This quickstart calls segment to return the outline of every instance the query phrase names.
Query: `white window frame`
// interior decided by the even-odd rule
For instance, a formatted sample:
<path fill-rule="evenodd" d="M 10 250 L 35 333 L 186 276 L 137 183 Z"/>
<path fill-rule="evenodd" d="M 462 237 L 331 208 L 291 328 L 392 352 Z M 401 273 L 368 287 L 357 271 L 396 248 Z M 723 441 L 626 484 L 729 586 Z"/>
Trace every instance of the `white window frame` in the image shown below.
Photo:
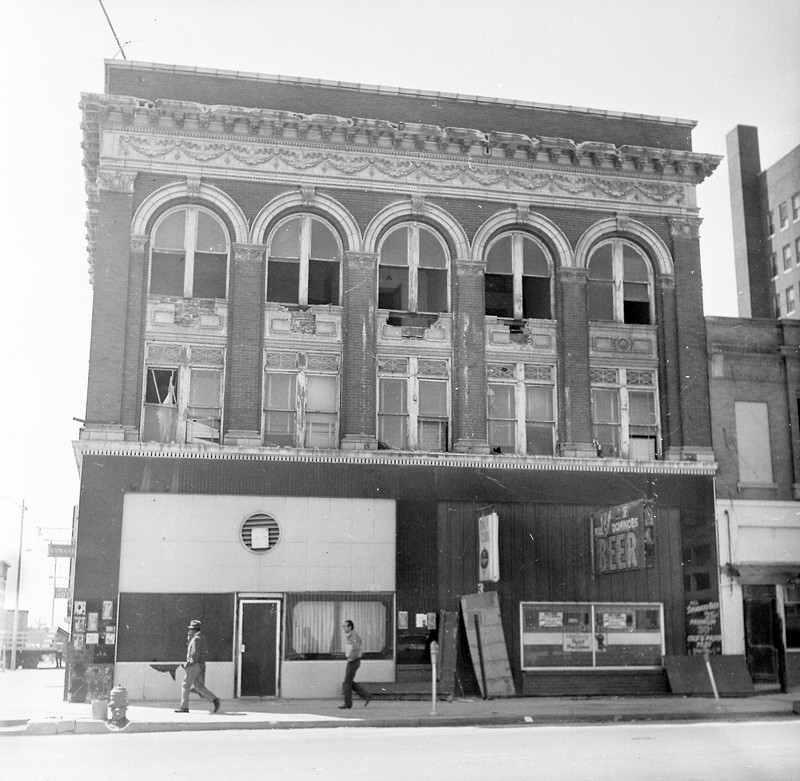
<path fill-rule="evenodd" d="M 632 436 L 631 428 L 636 424 L 632 424 L 630 414 L 630 394 L 638 392 L 652 393 L 654 422 L 653 426 L 654 452 L 653 459 L 660 459 L 662 454 L 662 442 L 657 373 L 655 369 L 648 368 L 594 367 L 590 370 L 591 378 L 592 416 L 593 428 L 596 423 L 594 407 L 594 390 L 617 390 L 619 420 L 618 424 L 619 442 L 619 455 L 604 455 L 604 457 L 613 457 L 632 460 L 632 441 L 639 439 L 647 440 L 650 438 Z M 600 454 L 600 443 L 595 438 L 595 444 Z M 649 382 L 644 382 L 647 374 L 651 375 Z M 600 420 L 599 425 L 612 425 Z"/>
<path fill-rule="evenodd" d="M 611 283 L 613 287 L 613 320 L 594 321 L 598 322 L 611 322 L 626 324 L 625 317 L 624 272 L 623 249 L 624 244 L 631 247 L 640 257 L 644 263 L 647 271 L 647 289 L 649 313 L 647 326 L 655 324 L 654 288 L 653 269 L 652 262 L 642 248 L 630 241 L 620 238 L 610 238 L 598 243 L 593 249 L 588 259 L 587 271 L 591 269 L 591 261 L 595 251 L 604 245 L 612 245 L 612 278 Z"/>
<path fill-rule="evenodd" d="M 788 202 L 783 202 L 779 204 L 779 218 L 780 230 L 783 230 L 787 228 L 789 224 L 789 206 Z"/>
<path fill-rule="evenodd" d="M 142 396 L 140 436 L 141 441 L 185 443 L 221 443 L 224 420 L 224 384 L 225 372 L 223 348 L 207 348 L 188 345 L 180 346 L 174 345 L 166 348 L 173 347 L 174 359 L 148 354 L 145 365 L 142 387 Z M 169 440 L 159 439 L 144 440 L 146 416 L 152 407 L 154 412 L 157 405 L 147 401 L 148 378 L 151 371 L 175 371 L 177 379 L 177 387 L 175 395 L 176 422 L 174 439 Z M 217 431 L 212 430 L 212 436 L 202 436 L 202 431 L 208 427 L 199 422 L 207 418 L 189 417 L 192 377 L 192 371 L 215 371 L 219 373 L 219 427 Z M 223 356 L 221 361 L 202 359 L 206 348 L 211 353 Z M 192 431 L 197 425 L 197 432 Z"/>
<path fill-rule="evenodd" d="M 185 222 L 184 245 L 185 255 L 183 297 L 188 298 L 193 298 L 194 273 L 197 231 L 199 213 L 203 212 L 217 222 L 226 238 L 226 268 L 225 297 L 219 300 L 225 300 L 229 297 L 230 283 L 230 237 L 228 229 L 224 222 L 212 210 L 196 205 L 183 205 L 168 210 L 158 218 L 150 234 L 150 261 L 148 271 L 148 290 L 150 292 L 153 268 L 153 252 L 158 249 L 155 245 L 154 241 L 160 226 L 169 216 L 181 211 L 186 213 Z M 157 293 L 153 295 L 164 295 Z"/>
<path fill-rule="evenodd" d="M 794 313 L 796 308 L 795 292 L 794 285 L 787 287 L 785 292 L 786 306 L 786 312 L 788 316 Z"/>
<path fill-rule="evenodd" d="M 736 444 L 739 474 L 738 488 L 774 488 L 769 421 L 769 409 L 766 402 L 743 400 L 734 400 L 734 413 L 736 429 Z"/>
<path fill-rule="evenodd" d="M 406 447 L 399 449 L 419 452 L 419 424 L 426 419 L 420 412 L 420 382 L 437 382 L 445 385 L 446 417 L 429 418 L 433 421 L 443 422 L 447 426 L 446 451 L 429 451 L 433 452 L 450 452 L 452 445 L 452 408 L 450 378 L 450 362 L 444 358 L 405 356 L 401 357 L 386 356 L 378 358 L 377 394 L 376 406 L 378 439 L 381 440 L 381 416 L 388 414 L 381 412 L 380 404 L 381 380 L 397 380 L 406 382 L 406 414 L 394 413 L 389 417 L 404 417 L 406 421 L 407 440 Z M 425 370 L 425 362 L 437 366 L 441 365 L 441 369 L 435 373 Z"/>
<path fill-rule="evenodd" d="M 534 421 L 538 423 L 550 422 L 551 426 L 551 453 L 542 455 L 554 455 L 556 451 L 557 437 L 556 432 L 558 415 L 555 388 L 555 367 L 548 365 L 526 364 L 521 362 L 507 364 L 487 363 L 487 435 L 491 430 L 491 412 L 492 386 L 497 385 L 512 386 L 514 390 L 514 426 L 515 438 L 513 454 L 527 456 L 527 395 L 527 387 L 547 387 L 551 390 L 552 421 Z M 490 435 L 490 448 L 493 443 Z"/>
<path fill-rule="evenodd" d="M 408 229 L 407 238 L 408 266 L 408 312 L 420 313 L 418 306 L 419 294 L 418 287 L 420 254 L 419 247 L 419 240 L 420 228 L 430 234 L 441 246 L 445 257 L 446 291 L 446 312 L 450 312 L 452 304 L 450 291 L 451 269 L 451 259 L 447 246 L 436 230 L 423 223 L 413 221 L 402 223 L 386 233 L 382 239 L 379 249 L 379 269 L 381 264 L 381 256 L 383 244 L 389 236 L 397 230 Z"/>
<path fill-rule="evenodd" d="M 336 387 L 335 412 L 335 419 L 332 449 L 338 448 L 340 424 L 340 363 L 339 356 L 334 354 L 285 352 L 269 350 L 264 352 L 264 361 L 261 420 L 262 442 L 264 447 L 292 447 L 300 449 L 312 449 L 306 443 L 306 426 L 309 414 L 316 412 L 307 408 L 309 378 L 321 376 L 334 378 Z M 295 385 L 293 441 L 291 445 L 283 444 L 270 444 L 267 440 L 267 415 L 270 411 L 266 406 L 267 392 L 267 376 L 270 374 L 292 375 L 295 379 Z"/>
<path fill-rule="evenodd" d="M 792 253 L 790 243 L 782 246 L 782 260 L 784 274 L 792 270 Z"/>
<path fill-rule="evenodd" d="M 341 302 L 342 291 L 343 255 L 341 240 L 336 230 L 326 220 L 304 211 L 303 213 L 289 215 L 278 223 L 271 232 L 266 243 L 266 267 L 265 296 L 267 296 L 273 238 L 282 227 L 293 220 L 300 219 L 299 278 L 297 305 L 308 306 L 309 278 L 309 271 L 311 258 L 312 232 L 312 222 L 316 220 L 327 228 L 333 235 L 338 247 L 338 258 L 336 262 L 338 266 L 338 301 L 332 301 L 330 305 L 338 306 Z"/>
<path fill-rule="evenodd" d="M 800 192 L 795 193 L 791 196 L 792 210 L 792 216 L 793 222 L 797 222 L 800 218 Z"/>

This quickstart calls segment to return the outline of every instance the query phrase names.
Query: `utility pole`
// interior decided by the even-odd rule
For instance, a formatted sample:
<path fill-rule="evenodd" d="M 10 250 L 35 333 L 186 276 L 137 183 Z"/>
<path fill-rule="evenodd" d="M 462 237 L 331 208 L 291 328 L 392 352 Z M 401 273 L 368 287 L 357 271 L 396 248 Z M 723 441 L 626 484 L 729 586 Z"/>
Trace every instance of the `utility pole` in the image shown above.
<path fill-rule="evenodd" d="M 21 573 L 23 546 L 24 516 L 26 508 L 24 498 L 21 505 L 19 547 L 17 564 L 16 583 L 15 606 L 14 613 L 12 635 L 11 668 L 12 672 L 16 670 L 16 662 L 18 638 L 19 606 L 21 579 Z"/>

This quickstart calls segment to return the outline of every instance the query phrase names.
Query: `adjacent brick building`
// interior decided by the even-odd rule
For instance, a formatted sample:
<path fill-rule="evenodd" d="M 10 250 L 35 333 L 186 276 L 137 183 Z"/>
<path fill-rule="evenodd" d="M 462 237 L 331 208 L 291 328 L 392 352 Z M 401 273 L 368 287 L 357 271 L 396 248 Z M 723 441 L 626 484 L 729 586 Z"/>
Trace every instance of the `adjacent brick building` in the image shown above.
<path fill-rule="evenodd" d="M 77 699 L 86 678 L 122 681 L 133 698 L 166 698 L 175 686 L 167 672 L 182 659 L 186 620 L 201 618 L 210 644 L 209 686 L 221 696 L 336 696 L 342 676 L 340 619 L 352 618 L 365 641 L 364 681 L 395 681 L 416 658 L 411 636 L 434 636 L 441 611 L 458 611 L 460 596 L 496 590 L 515 690 L 527 694 L 664 691 L 662 656 L 719 650 L 719 634 L 697 635 L 686 616 L 719 598 L 714 536 L 714 464 L 695 191 L 720 158 L 691 151 L 691 121 L 428 92 L 127 62 L 108 62 L 105 93 L 82 96 L 94 307 L 86 420 L 76 447 L 81 474 L 70 692 Z M 496 549 L 483 550 L 478 519 L 496 524 Z M 487 559 L 500 566 L 494 581 Z"/>

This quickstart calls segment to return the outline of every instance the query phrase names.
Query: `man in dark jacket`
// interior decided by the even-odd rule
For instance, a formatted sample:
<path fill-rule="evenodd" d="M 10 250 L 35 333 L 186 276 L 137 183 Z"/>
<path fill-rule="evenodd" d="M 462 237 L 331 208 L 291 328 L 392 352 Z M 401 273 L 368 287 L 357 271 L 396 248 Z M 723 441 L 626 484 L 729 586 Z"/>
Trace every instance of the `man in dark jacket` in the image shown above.
<path fill-rule="evenodd" d="M 205 674 L 207 654 L 205 639 L 201 632 L 202 627 L 200 620 L 191 620 L 188 629 L 186 662 L 184 666 L 185 674 L 181 690 L 181 702 L 180 707 L 174 711 L 180 713 L 189 713 L 189 694 L 193 691 L 213 703 L 213 713 L 219 712 L 220 706 L 220 701 L 205 685 Z"/>

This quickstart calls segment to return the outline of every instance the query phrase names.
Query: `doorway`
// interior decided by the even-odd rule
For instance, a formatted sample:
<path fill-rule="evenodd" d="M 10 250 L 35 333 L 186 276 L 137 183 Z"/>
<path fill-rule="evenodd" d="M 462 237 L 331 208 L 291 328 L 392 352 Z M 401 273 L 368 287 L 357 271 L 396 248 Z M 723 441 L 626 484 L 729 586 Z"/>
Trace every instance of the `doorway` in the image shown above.
<path fill-rule="evenodd" d="M 778 685 L 781 681 L 780 671 L 782 644 L 782 629 L 777 612 L 777 603 L 774 585 L 744 585 L 743 589 L 745 636 L 745 651 L 748 668 L 754 683 Z"/>
<path fill-rule="evenodd" d="M 264 599 L 248 598 L 239 600 L 239 624 L 237 697 L 278 697 L 281 602 L 276 599 Z"/>

